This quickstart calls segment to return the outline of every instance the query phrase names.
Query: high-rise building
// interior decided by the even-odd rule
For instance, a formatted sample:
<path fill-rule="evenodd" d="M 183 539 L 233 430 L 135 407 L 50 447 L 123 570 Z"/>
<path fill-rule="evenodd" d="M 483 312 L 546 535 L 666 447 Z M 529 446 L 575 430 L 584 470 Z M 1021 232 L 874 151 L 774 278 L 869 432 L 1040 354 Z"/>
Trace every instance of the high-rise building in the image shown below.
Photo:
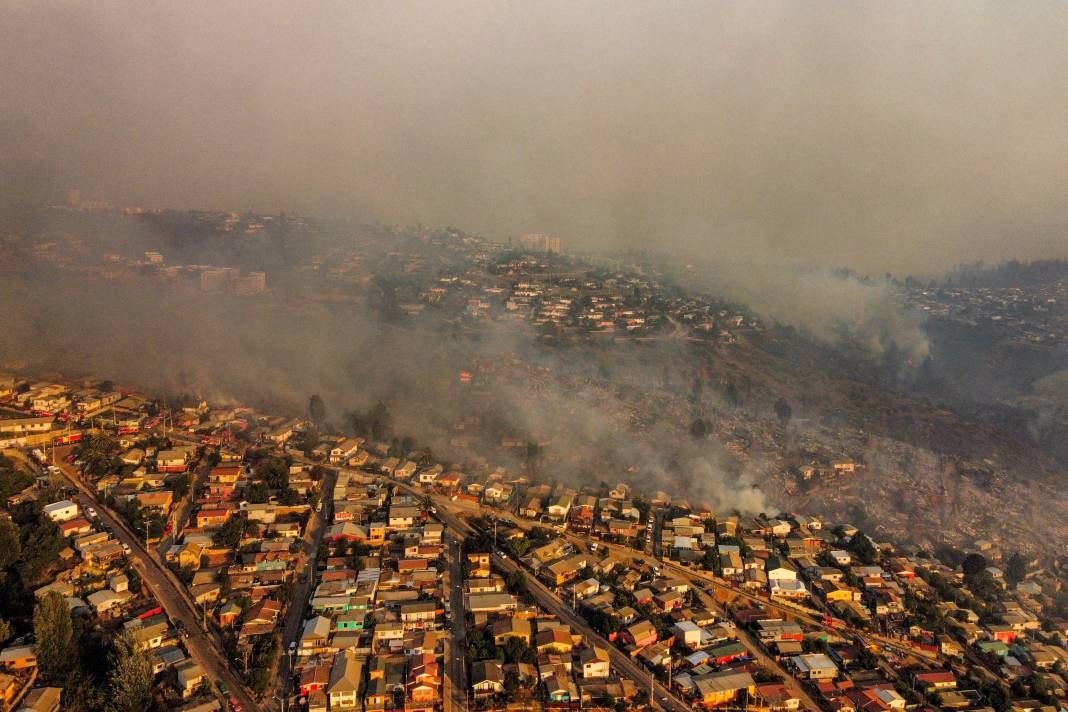
<path fill-rule="evenodd" d="M 558 253 L 562 252 L 562 246 L 561 239 L 557 237 L 539 234 L 528 234 L 522 236 L 519 240 L 521 245 L 525 248 L 532 251 Z"/>

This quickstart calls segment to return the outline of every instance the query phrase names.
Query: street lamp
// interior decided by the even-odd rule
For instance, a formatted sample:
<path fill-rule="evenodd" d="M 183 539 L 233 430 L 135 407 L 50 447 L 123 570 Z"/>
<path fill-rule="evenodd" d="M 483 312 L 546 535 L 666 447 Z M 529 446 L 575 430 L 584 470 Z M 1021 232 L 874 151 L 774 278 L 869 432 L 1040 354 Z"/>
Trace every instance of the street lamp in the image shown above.
<path fill-rule="evenodd" d="M 286 705 L 286 701 L 285 698 L 281 698 L 277 696 L 273 696 L 273 699 L 279 701 L 281 706 L 281 712 L 285 712 Z"/>

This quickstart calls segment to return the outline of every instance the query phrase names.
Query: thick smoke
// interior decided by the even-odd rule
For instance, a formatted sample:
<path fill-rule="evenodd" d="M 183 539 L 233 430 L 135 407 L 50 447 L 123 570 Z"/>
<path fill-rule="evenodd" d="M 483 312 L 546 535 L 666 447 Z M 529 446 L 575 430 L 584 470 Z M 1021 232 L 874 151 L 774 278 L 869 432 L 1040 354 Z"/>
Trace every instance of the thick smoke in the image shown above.
<path fill-rule="evenodd" d="M 562 3 L 216 3 L 208 5 L 13 0 L 0 6 L 0 115 L 29 124 L 43 138 L 39 161 L 65 185 L 111 203 L 332 214 L 397 223 L 453 224 L 501 239 L 527 231 L 557 233 L 572 247 L 651 246 L 673 252 L 729 255 L 749 247 L 784 258 L 851 267 L 867 273 L 930 273 L 964 261 L 1063 256 L 1066 220 L 1062 187 L 1068 177 L 1068 83 L 1063 81 L 1068 53 L 1068 6 L 1059 2 L 827 3 Z"/>

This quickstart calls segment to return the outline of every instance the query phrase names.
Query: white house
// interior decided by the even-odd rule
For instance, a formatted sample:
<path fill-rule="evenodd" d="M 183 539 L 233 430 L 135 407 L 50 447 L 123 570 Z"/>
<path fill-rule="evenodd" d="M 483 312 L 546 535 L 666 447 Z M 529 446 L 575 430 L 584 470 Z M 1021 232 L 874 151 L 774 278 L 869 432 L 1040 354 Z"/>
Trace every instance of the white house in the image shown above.
<path fill-rule="evenodd" d="M 43 510 L 46 515 L 55 522 L 62 522 L 69 521 L 75 518 L 79 515 L 79 508 L 77 504 L 69 500 L 61 500 L 61 501 L 46 505 Z"/>

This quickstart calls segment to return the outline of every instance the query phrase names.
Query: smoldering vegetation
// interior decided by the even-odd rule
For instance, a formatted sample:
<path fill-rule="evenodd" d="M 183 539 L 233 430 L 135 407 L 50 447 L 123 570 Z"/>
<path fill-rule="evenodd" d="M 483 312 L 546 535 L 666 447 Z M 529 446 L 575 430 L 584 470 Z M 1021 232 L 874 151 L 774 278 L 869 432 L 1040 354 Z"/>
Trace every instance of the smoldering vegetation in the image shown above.
<path fill-rule="evenodd" d="M 486 451 L 489 464 L 575 484 L 626 481 L 648 490 L 660 489 L 715 510 L 771 511 L 754 478 L 713 440 L 696 443 L 687 434 L 691 414 L 684 407 L 675 419 L 662 420 L 641 411 L 643 397 L 664 385 L 664 372 L 671 370 L 681 395 L 689 388 L 693 358 L 680 346 L 609 347 L 587 359 L 569 349 L 545 346 L 531 327 L 521 325 L 462 333 L 431 323 L 397 325 L 382 319 L 373 299 L 337 304 L 317 299 L 314 285 L 289 270 L 271 275 L 283 286 L 258 299 L 201 291 L 197 286 L 176 284 L 147 275 L 105 279 L 95 273 L 59 267 L 34 259 L 31 249 L 5 265 L 0 283 L 0 322 L 5 323 L 5 337 L 0 343 L 0 366 L 35 375 L 50 373 L 110 379 L 172 401 L 188 395 L 217 403 L 250 404 L 266 411 L 304 417 L 310 395 L 319 393 L 327 404 L 329 429 L 351 433 L 351 414 L 365 413 L 379 402 L 389 408 L 391 437 L 402 437 L 468 465 Z M 92 216 L 80 235 L 92 251 L 137 253 L 141 248 L 170 244 L 154 230 L 131 219 L 93 224 Z M 459 383 L 461 371 L 476 372 L 476 387 Z M 187 257 L 204 256 L 199 248 L 186 244 L 181 248 Z M 255 263 L 258 245 L 241 259 Z M 518 442 L 518 446 L 498 448 L 503 439 Z M 474 441 L 456 439 L 477 432 Z"/>

